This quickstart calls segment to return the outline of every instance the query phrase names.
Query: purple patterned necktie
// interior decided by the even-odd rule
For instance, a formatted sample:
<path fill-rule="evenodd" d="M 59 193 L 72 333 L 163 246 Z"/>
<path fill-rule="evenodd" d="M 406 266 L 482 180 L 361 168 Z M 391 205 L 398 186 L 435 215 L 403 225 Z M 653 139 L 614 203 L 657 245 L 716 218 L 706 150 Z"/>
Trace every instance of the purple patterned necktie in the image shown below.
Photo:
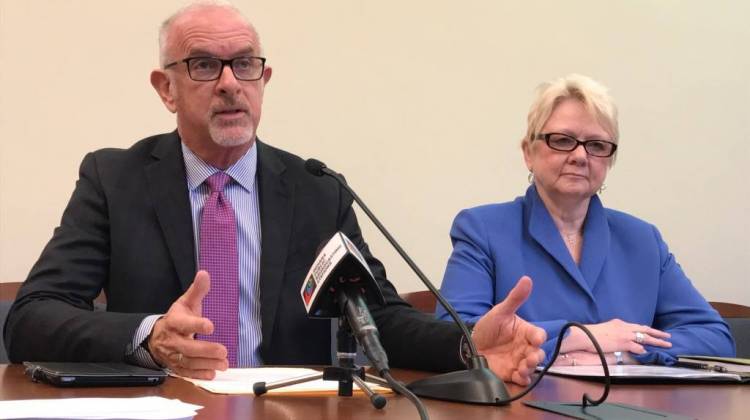
<path fill-rule="evenodd" d="M 237 228 L 234 210 L 223 192 L 225 186 L 230 182 L 231 178 L 225 172 L 217 172 L 205 180 L 210 189 L 210 195 L 204 205 L 200 222 L 199 268 L 209 272 L 211 283 L 210 291 L 202 301 L 202 315 L 214 323 L 214 333 L 208 336 L 200 335 L 199 339 L 220 343 L 227 347 L 229 367 L 237 367 L 238 329 L 239 286 L 238 252 L 237 247 Z"/>

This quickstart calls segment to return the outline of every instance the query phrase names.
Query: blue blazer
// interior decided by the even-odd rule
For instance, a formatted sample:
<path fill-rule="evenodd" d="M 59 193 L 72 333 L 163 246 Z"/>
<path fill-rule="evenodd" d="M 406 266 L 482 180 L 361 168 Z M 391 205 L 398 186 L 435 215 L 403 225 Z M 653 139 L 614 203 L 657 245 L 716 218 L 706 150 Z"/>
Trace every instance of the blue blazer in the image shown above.
<path fill-rule="evenodd" d="M 727 325 L 690 282 L 654 226 L 630 215 L 603 207 L 597 195 L 592 197 L 584 225 L 584 239 L 580 265 L 575 263 L 535 187 L 531 185 L 524 196 L 507 203 L 486 205 L 462 211 L 455 219 L 451 232 L 453 247 L 441 288 L 442 292 L 466 321 L 475 322 L 495 304 L 503 300 L 522 275 L 529 275 L 535 283 L 530 299 L 517 312 L 520 316 L 546 330 L 549 339 L 543 346 L 549 360 L 562 325 L 570 321 L 593 324 L 617 318 L 633 323 L 649 325 L 671 333 L 672 348 L 668 349 L 646 346 L 648 353 L 634 357 L 642 363 L 672 364 L 678 354 L 734 356 L 735 346 Z M 438 304 L 437 317 L 448 319 L 447 312 Z"/>

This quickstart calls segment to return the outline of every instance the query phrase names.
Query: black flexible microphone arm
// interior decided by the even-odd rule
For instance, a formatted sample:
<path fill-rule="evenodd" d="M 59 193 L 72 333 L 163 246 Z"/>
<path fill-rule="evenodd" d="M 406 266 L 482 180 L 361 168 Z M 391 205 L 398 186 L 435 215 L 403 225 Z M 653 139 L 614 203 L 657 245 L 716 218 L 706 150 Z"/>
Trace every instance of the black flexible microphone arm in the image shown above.
<path fill-rule="evenodd" d="M 316 176 L 328 175 L 337 180 L 341 186 L 345 188 L 352 196 L 354 200 L 372 221 L 405 261 L 416 275 L 431 292 L 435 296 L 438 301 L 447 311 L 461 330 L 468 344 L 471 356 L 469 363 L 474 363 L 479 355 L 470 333 L 464 322 L 459 316 L 453 307 L 443 297 L 431 282 L 427 278 L 421 270 L 403 249 L 362 200 L 348 185 L 345 180 L 341 175 L 327 167 L 324 163 L 314 159 L 308 159 L 305 163 L 305 167 L 307 171 Z"/>

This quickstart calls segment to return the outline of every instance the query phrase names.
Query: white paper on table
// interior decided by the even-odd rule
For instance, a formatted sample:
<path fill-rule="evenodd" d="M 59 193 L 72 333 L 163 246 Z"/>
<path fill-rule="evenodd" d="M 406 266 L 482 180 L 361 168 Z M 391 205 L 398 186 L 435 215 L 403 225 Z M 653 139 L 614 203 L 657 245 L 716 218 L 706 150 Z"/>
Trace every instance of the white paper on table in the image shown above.
<path fill-rule="evenodd" d="M 700 370 L 687 368 L 652 365 L 608 365 L 609 371 L 611 377 L 625 378 L 664 379 L 711 379 L 735 381 L 741 381 L 742 379 L 739 375 L 705 370 Z M 549 373 L 574 377 L 604 377 L 604 372 L 601 365 L 590 365 L 580 366 L 554 366 L 549 369 Z"/>
<path fill-rule="evenodd" d="M 313 369 L 303 368 L 271 367 L 264 367 L 260 368 L 232 368 L 225 371 L 217 371 L 214 380 L 203 380 L 180 377 L 210 392 L 222 394 L 253 394 L 253 385 L 257 382 L 263 382 L 267 383 L 310 375 L 321 372 Z M 288 386 L 267 391 L 269 394 L 310 393 L 336 393 L 338 389 L 338 381 L 325 381 L 321 378 L 313 381 Z M 393 392 L 389 389 L 373 383 L 368 383 L 373 391 L 380 393 Z M 354 392 L 362 392 L 356 384 L 353 385 Z"/>
<path fill-rule="evenodd" d="M 194 405 L 181 402 L 180 400 L 153 396 L 149 397 L 129 398 L 74 398 L 52 399 L 14 400 L 0 401 L 0 419 L 26 419 L 30 418 L 45 419 L 131 419 L 154 420 L 189 419 L 196 415 L 196 410 L 203 408 L 202 406 Z"/>

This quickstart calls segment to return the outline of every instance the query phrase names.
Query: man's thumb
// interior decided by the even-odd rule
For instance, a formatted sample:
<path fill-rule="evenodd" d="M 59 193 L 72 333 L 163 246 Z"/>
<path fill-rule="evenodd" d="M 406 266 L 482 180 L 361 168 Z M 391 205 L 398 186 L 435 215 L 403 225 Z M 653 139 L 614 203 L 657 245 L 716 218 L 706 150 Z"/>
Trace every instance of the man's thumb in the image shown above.
<path fill-rule="evenodd" d="M 193 282 L 186 292 L 183 295 L 184 304 L 192 308 L 199 308 L 204 297 L 206 296 L 210 289 L 210 277 L 207 271 L 201 270 L 196 275 Z"/>
<path fill-rule="evenodd" d="M 509 293 L 503 302 L 498 305 L 503 309 L 499 310 L 505 314 L 512 314 L 516 313 L 520 306 L 526 301 L 530 294 L 532 289 L 532 280 L 527 276 L 523 276 Z"/>

